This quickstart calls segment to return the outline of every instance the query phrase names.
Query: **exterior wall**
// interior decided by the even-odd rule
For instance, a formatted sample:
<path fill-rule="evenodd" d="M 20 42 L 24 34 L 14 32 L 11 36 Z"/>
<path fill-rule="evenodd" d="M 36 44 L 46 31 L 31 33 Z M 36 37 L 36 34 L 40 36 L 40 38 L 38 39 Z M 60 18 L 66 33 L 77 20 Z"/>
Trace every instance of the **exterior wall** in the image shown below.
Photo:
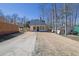
<path fill-rule="evenodd" d="M 2 21 L 0 21 L 0 35 L 9 34 L 10 33 L 19 32 L 18 26 L 14 24 L 10 24 Z"/>
<path fill-rule="evenodd" d="M 33 31 L 33 26 L 30 26 L 30 31 Z"/>
<path fill-rule="evenodd" d="M 33 25 L 31 26 L 30 27 L 30 31 L 36 31 L 37 31 L 37 27 L 39 27 L 39 31 L 48 31 L 48 27 L 45 25 Z M 35 30 L 34 29 L 33 27 L 35 27 Z"/>
<path fill-rule="evenodd" d="M 69 34 L 71 32 L 72 28 L 71 27 L 67 27 L 67 34 Z"/>
<path fill-rule="evenodd" d="M 69 34 L 71 32 L 72 28 L 68 26 L 67 29 L 67 34 Z M 60 29 L 62 35 L 63 34 L 65 33 L 65 28 L 61 29 L 63 28 Z"/>

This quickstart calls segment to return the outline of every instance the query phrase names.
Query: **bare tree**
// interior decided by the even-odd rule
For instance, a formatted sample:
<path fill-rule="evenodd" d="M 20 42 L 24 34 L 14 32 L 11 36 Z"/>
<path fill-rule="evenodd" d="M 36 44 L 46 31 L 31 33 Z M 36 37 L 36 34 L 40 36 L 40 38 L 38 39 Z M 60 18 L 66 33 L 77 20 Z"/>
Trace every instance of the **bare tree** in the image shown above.
<path fill-rule="evenodd" d="M 17 19 L 18 15 L 17 14 L 13 14 L 12 17 L 13 24 L 14 22 L 16 24 Z"/>
<path fill-rule="evenodd" d="M 0 9 L 0 17 L 2 18 L 1 21 L 6 21 L 3 11 Z"/>
<path fill-rule="evenodd" d="M 67 4 L 64 4 L 64 8 L 65 16 L 65 37 L 67 34 Z"/>
<path fill-rule="evenodd" d="M 40 7 L 40 17 L 43 21 L 44 20 L 45 14 L 45 4 L 41 3 L 43 4 L 40 4 L 39 9 Z"/>
<path fill-rule="evenodd" d="M 22 18 L 22 22 L 24 26 L 25 26 L 25 25 L 27 21 L 27 20 L 25 16 Z"/>
<path fill-rule="evenodd" d="M 8 23 L 11 23 L 11 16 L 10 15 L 6 15 L 5 17 Z"/>
<path fill-rule="evenodd" d="M 74 27 L 77 23 L 76 24 L 77 20 L 78 14 L 79 7 L 78 9 L 79 4 L 76 4 L 74 9 L 75 9 L 74 13 L 75 11 L 75 16 Z"/>
<path fill-rule="evenodd" d="M 0 9 L 0 16 L 4 17 L 3 11 Z"/>
<path fill-rule="evenodd" d="M 70 4 L 66 3 L 62 4 L 62 7 L 60 7 L 60 11 L 57 7 L 57 4 L 55 3 L 50 5 L 52 6 L 52 10 L 50 7 L 49 10 L 47 12 L 47 14 L 45 14 L 45 11 L 48 9 L 45 9 L 46 5 L 44 4 L 41 5 L 41 19 L 45 20 L 43 19 L 45 19 L 45 15 L 46 15 L 48 22 L 47 20 L 49 28 L 51 28 L 51 24 L 52 26 L 52 27 L 55 31 L 57 34 L 57 29 L 62 28 L 60 27 L 64 28 L 65 34 L 64 32 L 65 36 L 66 36 L 68 32 L 69 27 L 68 29 L 69 26 L 71 29 L 75 26 L 73 25 L 76 25 L 78 14 L 78 6 L 77 8 L 78 4 L 74 5 L 76 4 Z M 74 6 L 75 6 L 75 7 L 74 8 Z"/>
<path fill-rule="evenodd" d="M 57 34 L 57 11 L 56 4 L 53 4 L 54 10 L 54 15 L 53 13 L 54 17 L 54 20 L 55 24 L 54 22 L 55 26 L 55 31 Z"/>

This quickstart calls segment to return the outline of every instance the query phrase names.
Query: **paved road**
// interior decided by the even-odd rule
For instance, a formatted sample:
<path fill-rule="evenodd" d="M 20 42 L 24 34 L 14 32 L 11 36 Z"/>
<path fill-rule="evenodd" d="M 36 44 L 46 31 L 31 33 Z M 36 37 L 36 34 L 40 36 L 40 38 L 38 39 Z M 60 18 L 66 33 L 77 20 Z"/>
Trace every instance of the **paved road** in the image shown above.
<path fill-rule="evenodd" d="M 78 55 L 79 57 L 79 41 L 77 41 L 64 37 L 53 33 L 43 32 L 39 32 L 38 34 L 37 32 L 37 37 L 38 39 L 36 40 L 36 44 L 35 48 L 36 46 L 35 51 L 35 55 L 44 56 L 71 56 L 74 55 L 72 56 L 76 55 L 77 56 Z"/>
<path fill-rule="evenodd" d="M 17 37 L 13 38 L 9 40 L 3 41 L 5 42 L 0 43 L 0 55 L 5 56 L 25 56 L 26 55 L 27 56 L 32 55 L 34 49 L 36 38 L 36 34 L 32 32 L 29 32 L 25 33 Z"/>

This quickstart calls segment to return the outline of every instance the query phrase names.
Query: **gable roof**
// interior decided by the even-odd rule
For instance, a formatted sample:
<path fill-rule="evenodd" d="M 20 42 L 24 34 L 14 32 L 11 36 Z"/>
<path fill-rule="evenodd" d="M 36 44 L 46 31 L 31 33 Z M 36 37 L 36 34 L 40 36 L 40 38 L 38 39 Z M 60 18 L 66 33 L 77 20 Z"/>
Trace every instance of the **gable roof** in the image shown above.
<path fill-rule="evenodd" d="M 30 25 L 46 25 L 45 21 L 43 20 L 39 20 L 35 19 L 37 20 L 32 20 L 30 21 Z"/>

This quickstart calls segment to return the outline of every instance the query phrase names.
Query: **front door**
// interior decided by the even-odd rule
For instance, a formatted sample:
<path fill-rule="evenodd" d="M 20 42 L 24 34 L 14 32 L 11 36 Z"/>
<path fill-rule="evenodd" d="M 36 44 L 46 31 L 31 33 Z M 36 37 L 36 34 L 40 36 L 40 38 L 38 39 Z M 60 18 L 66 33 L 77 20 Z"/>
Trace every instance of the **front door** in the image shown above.
<path fill-rule="evenodd" d="M 37 31 L 39 31 L 39 27 L 37 27 Z"/>

